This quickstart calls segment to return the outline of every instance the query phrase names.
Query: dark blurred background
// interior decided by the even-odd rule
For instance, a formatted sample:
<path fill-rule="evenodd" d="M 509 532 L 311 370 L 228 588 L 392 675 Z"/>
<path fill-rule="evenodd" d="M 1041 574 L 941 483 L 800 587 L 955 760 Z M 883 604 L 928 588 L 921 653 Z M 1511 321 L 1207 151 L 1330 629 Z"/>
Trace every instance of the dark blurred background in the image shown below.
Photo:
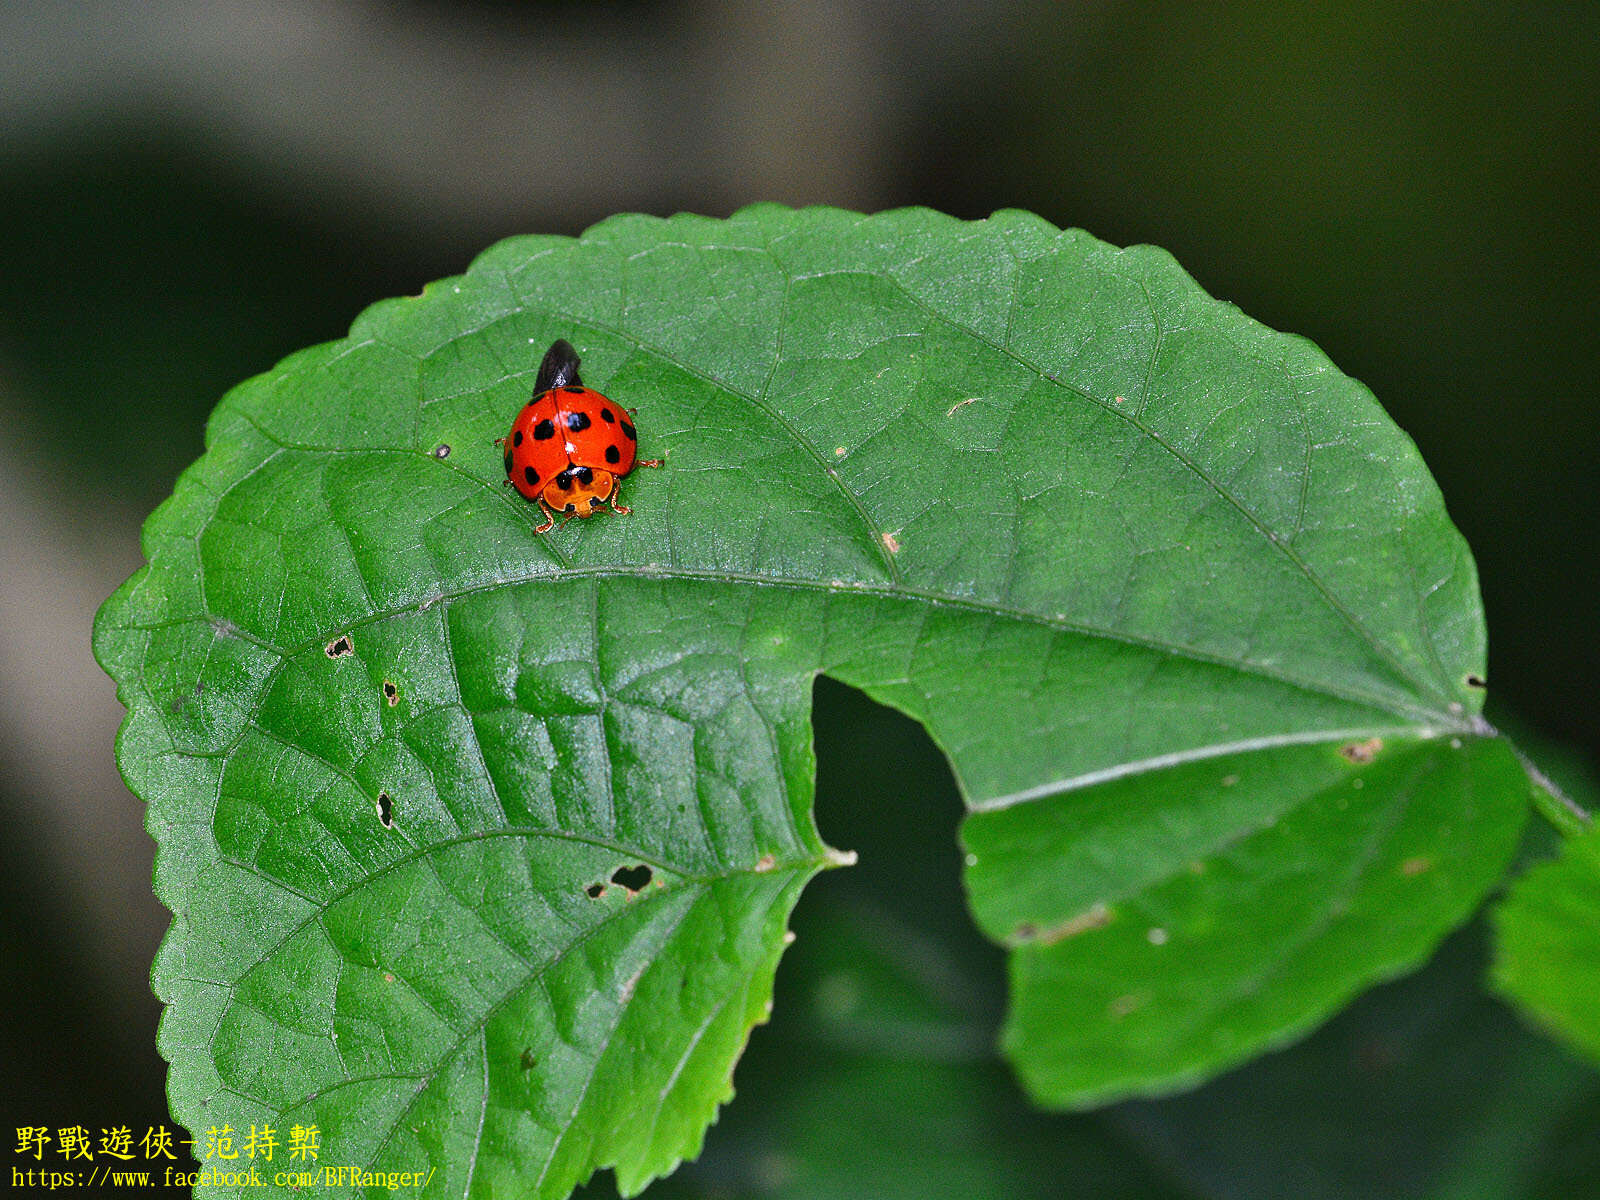
<path fill-rule="evenodd" d="M 1016 205 L 1115 242 L 1165 245 L 1210 290 L 1271 325 L 1307 335 L 1373 390 L 1422 450 L 1478 559 L 1491 632 L 1491 696 L 1577 764 L 1600 751 L 1596 450 L 1600 279 L 1600 6 L 1496 3 L 910 3 L 570 2 L 37 0 L 0 8 L 0 843 L 0 1097 L 12 1125 L 143 1127 L 166 1120 L 147 968 L 167 920 L 149 889 L 153 845 L 111 759 L 120 710 L 87 645 L 93 609 L 139 563 L 138 526 L 201 448 L 204 418 L 224 390 L 304 344 L 339 337 L 364 305 L 464 269 L 474 253 L 509 233 L 578 231 L 614 211 L 725 213 L 755 199 L 873 209 L 919 203 L 971 218 Z M 1483 936 L 1469 929 L 1421 976 L 1377 991 L 1310 1041 L 1184 1098 L 1081 1118 L 1031 1116 L 991 1052 L 1004 966 L 962 917 L 949 776 L 919 730 L 826 680 L 819 688 L 820 817 L 830 842 L 862 851 L 862 865 L 814 884 L 796 919 L 802 936 L 780 975 L 777 1014 L 737 1073 L 742 1097 L 711 1132 L 705 1157 L 661 1190 L 693 1195 L 1575 1196 L 1600 1194 L 1597 1080 L 1477 992 Z"/>

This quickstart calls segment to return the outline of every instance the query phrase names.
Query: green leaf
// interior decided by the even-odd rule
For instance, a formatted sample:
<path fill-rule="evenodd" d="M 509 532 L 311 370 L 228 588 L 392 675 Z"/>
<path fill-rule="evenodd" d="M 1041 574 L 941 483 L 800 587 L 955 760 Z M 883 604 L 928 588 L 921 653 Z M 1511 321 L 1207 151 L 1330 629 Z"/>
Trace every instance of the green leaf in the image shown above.
<path fill-rule="evenodd" d="M 1567 839 L 1557 860 L 1535 866 L 1516 882 L 1503 902 L 1496 907 L 1497 953 L 1492 977 L 1496 988 L 1528 1010 L 1538 1022 L 1591 1059 L 1600 1063 L 1600 830 Z"/>
<path fill-rule="evenodd" d="M 1171 767 L 1159 788 L 1138 779 L 1120 779 L 1083 794 L 973 816 L 966 826 L 974 905 L 989 931 L 1018 945 L 1012 960 L 1013 1009 L 1004 1042 L 1035 1095 L 1081 1105 L 1125 1095 L 1170 1090 L 1175 1081 L 1197 1080 L 1303 1032 L 1370 980 L 1392 975 L 1418 962 L 1496 881 L 1514 844 L 1517 823 L 1507 810 L 1526 791 L 1518 765 L 1502 742 L 1454 739 L 1449 742 L 1393 741 L 1365 770 L 1353 771 L 1331 747 L 1293 747 Z"/>
<path fill-rule="evenodd" d="M 175 917 L 155 968 L 174 1114 L 189 1127 L 318 1124 L 325 1160 L 392 1171 L 432 1167 L 437 1193 L 561 1195 L 605 1165 L 628 1193 L 697 1152 L 750 1026 L 765 1013 L 789 908 L 831 854 L 811 824 L 810 686 L 824 672 L 917 719 L 948 756 L 966 805 L 972 905 L 984 930 L 1017 948 L 1007 1048 L 1037 1097 L 1065 1105 L 1179 1086 L 1304 1030 L 1372 981 L 1412 966 L 1473 910 L 1515 849 L 1528 789 L 1509 747 L 1478 719 L 1484 636 L 1472 562 L 1412 444 L 1308 342 L 1272 332 L 1207 296 L 1159 249 L 1117 249 L 1018 212 L 968 224 L 916 209 L 876 216 L 759 206 L 727 219 L 617 217 L 577 239 L 517 238 L 490 249 L 462 276 L 368 310 L 343 341 L 306 350 L 230 392 L 211 419 L 207 451 L 145 528 L 149 563 L 101 611 L 95 647 L 129 708 L 118 758 L 160 844 L 156 889 Z M 560 335 L 582 351 L 585 381 L 636 411 L 643 449 L 668 463 L 624 481 L 633 510 L 534 535 L 538 514 L 505 488 L 496 438 L 529 394 L 542 351 Z M 612 873 L 642 866 L 651 882 L 631 896 Z"/>

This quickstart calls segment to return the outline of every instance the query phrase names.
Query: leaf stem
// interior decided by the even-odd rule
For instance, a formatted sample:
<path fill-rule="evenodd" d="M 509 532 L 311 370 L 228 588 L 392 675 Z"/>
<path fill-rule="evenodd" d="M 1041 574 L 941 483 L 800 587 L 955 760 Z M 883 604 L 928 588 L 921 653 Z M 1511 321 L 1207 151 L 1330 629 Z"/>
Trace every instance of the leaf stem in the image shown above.
<path fill-rule="evenodd" d="M 1535 808 L 1565 836 L 1577 836 L 1586 832 L 1593 824 L 1593 815 L 1572 798 L 1534 763 L 1521 749 L 1512 744 L 1512 748 L 1534 785 L 1533 797 Z"/>

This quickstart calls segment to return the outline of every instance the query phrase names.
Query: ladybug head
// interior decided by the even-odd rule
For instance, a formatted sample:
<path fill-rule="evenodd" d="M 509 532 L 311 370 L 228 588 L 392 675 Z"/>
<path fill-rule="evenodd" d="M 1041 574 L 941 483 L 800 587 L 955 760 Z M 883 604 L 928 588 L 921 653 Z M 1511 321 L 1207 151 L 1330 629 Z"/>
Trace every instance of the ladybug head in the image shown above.
<path fill-rule="evenodd" d="M 587 517 L 611 496 L 615 488 L 615 478 L 610 472 L 586 467 L 572 466 L 555 476 L 546 487 L 543 494 L 544 502 L 558 512 L 570 513 L 580 517 Z"/>

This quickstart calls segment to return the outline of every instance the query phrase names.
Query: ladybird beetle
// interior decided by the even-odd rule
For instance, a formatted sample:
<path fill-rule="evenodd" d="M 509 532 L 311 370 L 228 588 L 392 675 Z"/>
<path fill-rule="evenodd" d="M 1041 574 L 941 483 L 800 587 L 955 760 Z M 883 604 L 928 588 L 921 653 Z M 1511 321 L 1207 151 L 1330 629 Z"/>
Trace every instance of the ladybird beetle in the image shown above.
<path fill-rule="evenodd" d="M 518 414 L 507 437 L 496 441 L 504 447 L 504 463 L 508 482 L 527 499 L 539 504 L 547 519 L 535 531 L 542 534 L 552 528 L 557 511 L 586 518 L 609 499 L 614 512 L 626 514 L 632 511 L 616 501 L 617 481 L 637 466 L 660 467 L 660 460 L 636 460 L 636 430 L 629 418 L 632 410 L 622 409 L 602 394 L 584 386 L 578 376 L 579 356 L 567 340 L 556 339 L 542 360 L 532 397 Z"/>

